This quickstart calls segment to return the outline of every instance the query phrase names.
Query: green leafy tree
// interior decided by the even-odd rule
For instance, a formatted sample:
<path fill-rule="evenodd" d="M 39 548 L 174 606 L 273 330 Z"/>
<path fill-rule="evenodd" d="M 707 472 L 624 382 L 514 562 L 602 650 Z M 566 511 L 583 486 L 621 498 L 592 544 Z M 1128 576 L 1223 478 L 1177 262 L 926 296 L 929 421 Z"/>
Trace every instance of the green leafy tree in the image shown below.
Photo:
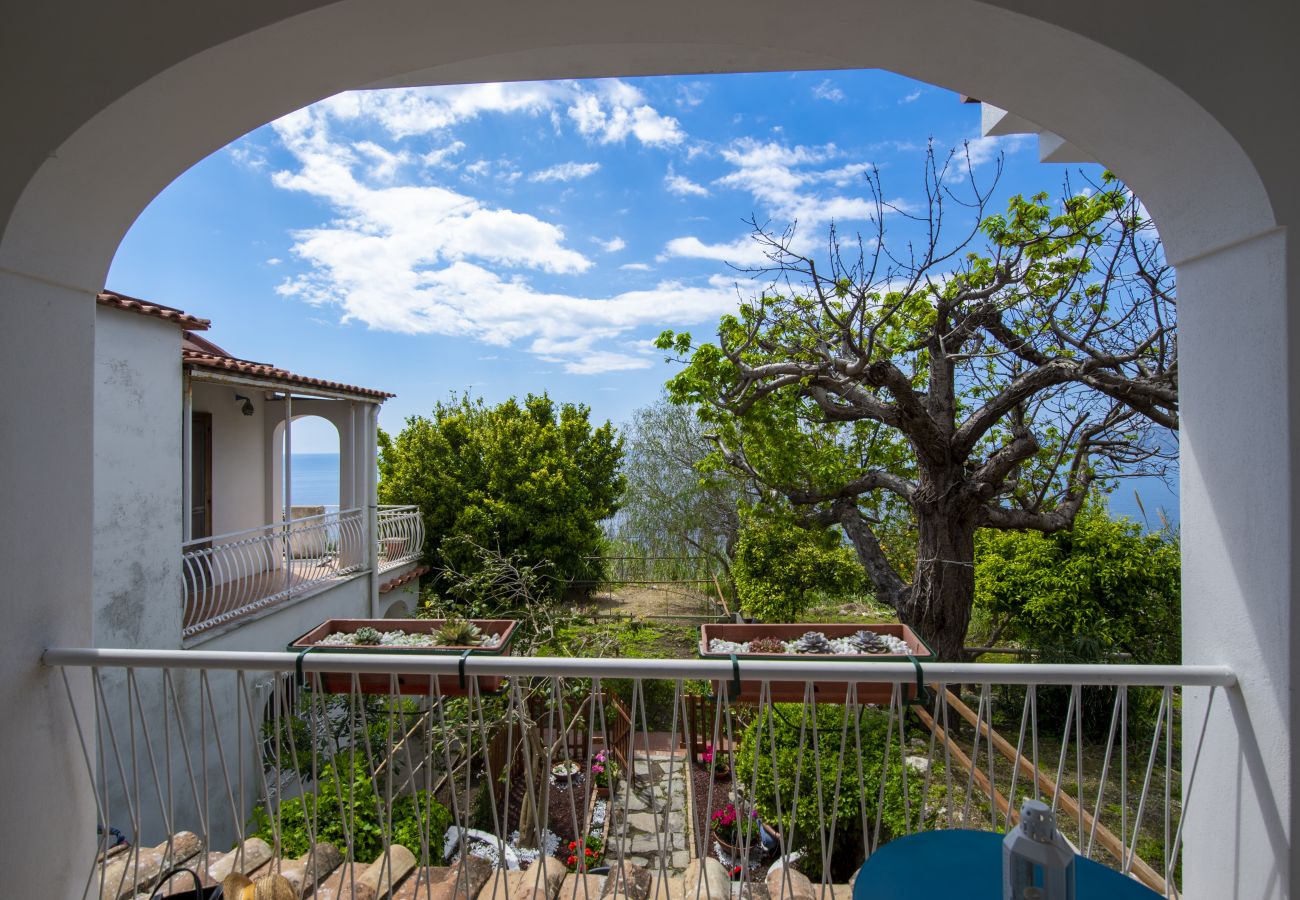
<path fill-rule="evenodd" d="M 1081 510 L 1070 530 L 1053 533 L 980 530 L 976 543 L 976 610 L 991 626 L 990 641 L 1010 638 L 1062 661 L 1072 657 L 1088 661 L 1112 652 L 1127 652 L 1139 663 L 1176 664 L 1180 659 L 1180 550 L 1177 540 L 1169 534 L 1144 532 L 1140 525 L 1126 518 L 1112 519 L 1103 503 L 1095 499 Z"/>
<path fill-rule="evenodd" d="M 656 556 L 706 556 L 724 571 L 730 568 L 740 527 L 738 503 L 749 494 L 744 482 L 733 470 L 705 465 L 714 448 L 697 416 L 664 398 L 635 412 L 625 431 L 626 451 L 623 470 L 627 483 L 615 538 L 643 553 Z"/>
<path fill-rule="evenodd" d="M 586 405 L 557 403 L 544 394 L 491 406 L 466 396 L 436 405 L 430 416 L 412 416 L 396 438 L 380 432 L 380 502 L 416 503 L 423 513 L 426 529 L 426 559 L 437 568 L 468 572 L 478 563 L 475 547 L 494 547 L 505 555 L 535 565 L 549 561 L 558 577 L 548 587 L 557 594 L 567 581 L 597 579 L 602 536 L 599 523 L 617 511 L 624 483 L 619 471 L 623 442 L 609 422 L 593 428 Z"/>
<path fill-rule="evenodd" d="M 841 594 L 859 592 L 864 586 L 863 572 L 850 548 L 842 544 L 838 532 L 806 528 L 786 518 L 757 517 L 747 516 L 739 539 L 732 573 L 739 601 L 747 614 L 768 622 L 796 622 L 817 593 Z"/>
<path fill-rule="evenodd" d="M 758 227 L 755 236 L 768 254 L 773 287 L 721 321 L 717 344 L 694 344 L 689 335 L 662 334 L 658 345 L 689 362 L 668 386 L 675 402 L 694 405 L 716 434 L 719 458 L 767 487 L 770 494 L 812 524 L 839 525 L 851 540 L 880 600 L 893 606 L 946 659 L 960 659 L 975 595 L 975 534 L 980 528 L 1067 531 L 1094 484 L 1119 476 L 1159 471 L 1174 445 L 1168 433 L 1178 425 L 1177 352 L 1172 271 L 1139 202 L 1109 175 L 1089 192 L 1066 189 L 1064 199 L 1012 196 L 1003 215 L 989 212 L 992 188 L 980 189 L 967 162 L 969 190 L 958 195 L 952 163 L 929 153 L 925 175 L 927 207 L 918 213 L 888 207 L 876 172 L 868 175 L 876 205 L 874 233 L 845 253 L 833 228 L 826 261 L 803 254 L 792 230 L 778 234 Z M 907 220 L 917 241 L 894 248 L 884 225 Z M 963 230 L 952 240 L 944 207 L 956 206 Z M 899 553 L 897 538 L 913 532 L 912 553 Z"/>

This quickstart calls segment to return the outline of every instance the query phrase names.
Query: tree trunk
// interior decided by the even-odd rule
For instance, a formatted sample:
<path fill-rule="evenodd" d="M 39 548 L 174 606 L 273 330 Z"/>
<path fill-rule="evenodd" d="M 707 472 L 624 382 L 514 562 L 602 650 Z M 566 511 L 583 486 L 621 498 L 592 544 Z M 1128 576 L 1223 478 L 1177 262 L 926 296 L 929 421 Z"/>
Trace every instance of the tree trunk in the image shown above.
<path fill-rule="evenodd" d="M 956 510 L 941 504 L 916 509 L 918 533 L 917 556 L 913 579 L 898 605 L 900 619 L 915 629 L 942 661 L 963 661 L 962 650 L 970 620 L 975 588 L 974 547 L 976 517 L 973 510 Z"/>

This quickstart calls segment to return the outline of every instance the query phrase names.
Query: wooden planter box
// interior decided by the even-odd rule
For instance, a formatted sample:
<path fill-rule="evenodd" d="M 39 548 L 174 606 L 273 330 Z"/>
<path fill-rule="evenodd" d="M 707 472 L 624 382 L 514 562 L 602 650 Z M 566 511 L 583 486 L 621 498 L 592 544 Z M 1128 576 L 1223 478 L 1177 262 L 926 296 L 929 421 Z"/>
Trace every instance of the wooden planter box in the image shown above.
<path fill-rule="evenodd" d="M 761 637 L 770 637 L 785 641 L 796 639 L 809 631 L 823 632 L 828 638 L 848 637 L 860 630 L 867 630 L 901 639 L 912 650 L 910 654 L 769 654 L 739 653 L 735 655 L 742 665 L 744 660 L 797 660 L 801 662 L 818 662 L 863 663 L 907 661 L 910 655 L 922 663 L 935 660 L 935 656 L 929 647 L 909 626 L 897 623 L 796 623 L 792 624 L 705 624 L 701 626 L 699 656 L 708 659 L 730 659 L 730 654 L 709 652 L 709 644 L 714 639 L 743 643 Z M 813 685 L 816 702 L 844 704 L 849 696 L 850 682 L 818 680 Z M 887 704 L 891 701 L 893 686 L 892 682 L 857 682 L 857 698 L 859 703 Z M 772 681 L 768 687 L 771 702 L 804 702 L 805 681 Z M 760 699 L 761 681 L 742 678 L 740 693 L 732 702 L 755 703 Z M 903 700 L 910 701 L 916 698 L 916 683 L 901 684 Z M 714 692 L 731 691 L 731 680 L 714 681 Z"/>
<path fill-rule="evenodd" d="M 471 655 L 508 655 L 509 647 L 517 621 L 508 619 L 488 620 L 469 620 L 487 635 L 501 635 L 502 639 L 497 646 L 490 648 L 456 646 L 428 647 L 319 644 L 328 635 L 338 632 L 354 632 L 367 625 L 381 632 L 399 630 L 409 633 L 435 633 L 445 624 L 445 620 L 425 619 L 330 619 L 299 637 L 285 648 L 292 653 L 306 649 L 319 648 L 320 652 L 391 655 L 397 657 L 416 655 L 460 656 L 468 650 Z M 436 690 L 430 686 L 434 676 L 405 674 L 396 676 L 397 690 L 401 694 L 422 695 L 463 696 L 468 693 L 469 677 L 463 687 L 457 675 L 438 675 Z M 359 674 L 357 678 L 361 693 L 388 694 L 390 690 L 390 676 L 386 674 Z M 320 673 L 322 690 L 334 693 L 348 693 L 352 688 L 352 675 L 348 673 Z M 502 689 L 502 676 L 475 676 L 478 693 L 491 693 Z"/>

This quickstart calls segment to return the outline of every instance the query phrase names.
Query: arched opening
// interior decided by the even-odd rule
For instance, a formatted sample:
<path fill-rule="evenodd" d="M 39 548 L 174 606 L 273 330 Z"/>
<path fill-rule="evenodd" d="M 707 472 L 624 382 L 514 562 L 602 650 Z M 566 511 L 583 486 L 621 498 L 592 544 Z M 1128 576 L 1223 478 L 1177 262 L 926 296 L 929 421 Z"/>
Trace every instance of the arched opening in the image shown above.
<path fill-rule="evenodd" d="M 1187 834 L 1186 879 L 1205 897 L 1284 895 L 1290 871 L 1293 622 L 1293 392 L 1290 384 L 1293 286 L 1286 273 L 1290 249 L 1256 165 L 1232 133 L 1205 107 L 1143 62 L 1106 46 L 1125 42 L 1112 31 L 1045 21 L 972 2 L 898 3 L 839 3 L 806 19 L 737 2 L 645 6 L 614 13 L 592 4 L 559 17 L 540 7 L 514 9 L 504 23 L 491 5 L 453 18 L 422 4 L 397 5 L 378 16 L 371 4 L 345 1 L 276 23 L 239 19 L 147 68 L 114 102 L 84 106 L 57 153 L 42 146 L 0 245 L 8 303 L 1 358 L 14 383 L 43 383 L 67 399 L 60 412 L 6 440 L 4 493 L 12 510 L 0 559 L 12 577 L 13 627 L 5 635 L 3 708 L 40 726 L 53 746 L 77 746 L 55 676 L 31 674 L 35 647 L 89 642 L 90 533 L 67 522 L 89 520 L 93 444 L 88 439 L 93 377 L 91 298 L 128 223 L 166 183 L 199 158 L 263 122 L 346 87 L 391 83 L 457 82 L 628 73 L 880 66 L 981 97 L 1034 121 L 1108 163 L 1146 199 L 1180 271 L 1183 413 L 1183 518 L 1186 662 L 1231 665 L 1242 689 L 1211 711 L 1202 767 L 1225 775 L 1202 785 L 1201 809 L 1230 811 L 1235 858 L 1224 865 L 1212 816 Z M 95 814 L 87 791 L 67 775 L 71 752 L 40 760 L 18 746 L 0 759 L 9 770 L 29 773 L 11 800 L 16 807 L 49 810 L 39 823 L 18 819 L 1 832 L 14 857 L 34 860 Z M 15 891 L 71 895 L 78 886 L 52 883 L 34 862 L 11 873 Z M 1268 184 L 1275 199 L 1294 194 L 1294 174 Z M 1199 722 L 1206 698 L 1189 691 L 1187 721 Z M 10 400 L 10 421 L 25 421 L 22 397 Z M 1185 736 L 1184 746 L 1198 746 L 1199 730 Z M 57 484 L 35 473 L 59 471 Z M 1208 21 L 1200 37 L 1216 39 Z"/>

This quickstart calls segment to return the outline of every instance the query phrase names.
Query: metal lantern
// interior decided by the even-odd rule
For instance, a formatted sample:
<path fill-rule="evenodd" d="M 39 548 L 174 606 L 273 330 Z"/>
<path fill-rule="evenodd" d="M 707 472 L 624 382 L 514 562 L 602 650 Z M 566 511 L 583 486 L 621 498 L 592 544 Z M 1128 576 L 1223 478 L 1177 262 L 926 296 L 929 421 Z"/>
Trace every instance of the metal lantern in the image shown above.
<path fill-rule="evenodd" d="M 1003 843 L 1003 900 L 1075 900 L 1075 855 L 1063 836 L 1056 829 L 1055 818 L 1049 807 L 1040 801 L 1028 799 L 1021 806 L 1020 823 L 1008 833 Z"/>

